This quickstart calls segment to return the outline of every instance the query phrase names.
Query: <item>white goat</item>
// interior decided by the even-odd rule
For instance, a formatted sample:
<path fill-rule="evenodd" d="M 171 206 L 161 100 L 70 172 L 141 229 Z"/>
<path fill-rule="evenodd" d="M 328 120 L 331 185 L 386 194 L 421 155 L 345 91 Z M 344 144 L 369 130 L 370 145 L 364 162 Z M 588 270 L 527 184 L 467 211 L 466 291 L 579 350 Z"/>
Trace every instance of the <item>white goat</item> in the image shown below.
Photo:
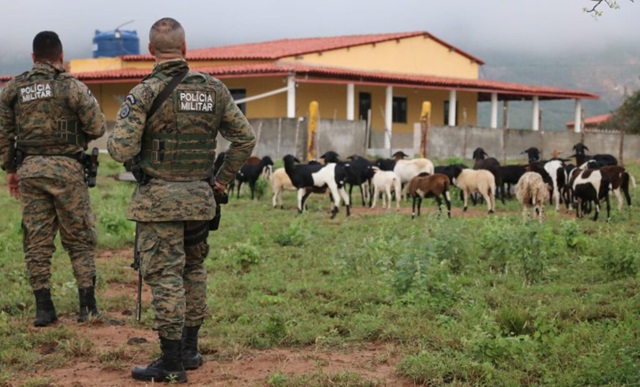
<path fill-rule="evenodd" d="M 400 205 L 401 183 L 399 178 L 395 172 L 391 171 L 384 171 L 374 166 L 374 175 L 372 179 L 372 184 L 374 187 L 374 192 L 372 202 L 370 208 L 375 208 L 377 199 L 379 192 L 383 192 L 382 201 L 383 209 L 385 206 L 385 195 L 388 200 L 387 208 L 391 208 L 391 190 L 395 191 L 396 195 L 396 207 L 399 209 Z"/>
<path fill-rule="evenodd" d="M 517 199 L 523 207 L 522 212 L 523 217 L 527 217 L 528 210 L 529 206 L 534 208 L 534 216 L 537 217 L 539 222 L 542 222 L 542 214 L 545 202 L 549 200 L 549 195 L 550 189 L 549 185 L 544 182 L 542 177 L 539 173 L 533 172 L 525 172 L 518 181 L 516 187 L 516 197 Z"/>
<path fill-rule="evenodd" d="M 456 166 L 455 171 L 456 177 L 454 183 L 456 185 L 463 191 L 464 199 L 464 206 L 463 211 L 466 211 L 468 207 L 468 201 L 469 195 L 476 192 L 481 194 L 484 198 L 487 204 L 489 214 L 494 213 L 495 209 L 495 202 L 496 186 L 494 174 L 487 170 L 482 170 L 462 169 Z"/>
<path fill-rule="evenodd" d="M 283 208 L 282 204 L 281 195 L 282 191 L 297 191 L 296 187 L 294 187 L 291 181 L 284 168 L 277 168 L 271 175 L 270 180 L 270 184 L 273 195 L 272 200 L 273 208 L 279 207 Z"/>
<path fill-rule="evenodd" d="M 397 160 L 393 170 L 398 176 L 403 187 L 403 192 L 405 191 L 404 186 L 407 183 L 412 179 L 420 174 L 425 172 L 431 175 L 434 173 L 434 165 L 429 159 L 423 158 L 418 158 L 409 160 L 401 159 Z"/>

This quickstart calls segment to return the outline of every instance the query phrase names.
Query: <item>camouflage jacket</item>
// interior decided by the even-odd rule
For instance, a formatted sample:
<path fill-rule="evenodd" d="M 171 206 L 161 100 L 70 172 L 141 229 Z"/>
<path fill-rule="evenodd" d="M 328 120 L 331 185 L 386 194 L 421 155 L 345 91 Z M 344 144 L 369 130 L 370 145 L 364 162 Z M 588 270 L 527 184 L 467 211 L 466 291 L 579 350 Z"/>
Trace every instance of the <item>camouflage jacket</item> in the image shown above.
<path fill-rule="evenodd" d="M 105 117 L 87 86 L 68 73 L 63 68 L 47 63 L 36 63 L 31 70 L 17 76 L 8 83 L 0 96 L 0 157 L 2 161 L 2 169 L 12 174 L 17 169 L 12 159 L 15 142 L 21 131 L 31 130 L 34 137 L 39 137 L 39 131 L 49 131 L 55 135 L 60 120 L 72 120 L 80 124 L 80 129 L 87 141 L 101 137 L 105 133 L 106 127 Z M 82 165 L 74 159 L 64 156 L 49 156 L 53 154 L 73 155 L 86 149 L 86 141 L 82 145 L 63 143 L 53 145 L 31 146 L 26 152 L 31 155 L 24 160 L 18 171 L 20 178 L 44 177 L 79 180 L 83 179 Z M 36 85 L 52 81 L 52 90 L 38 93 L 31 84 Z M 59 99 L 54 103 L 33 103 L 46 98 Z"/>
<path fill-rule="evenodd" d="M 147 123 L 147 114 L 157 96 L 170 81 L 172 77 L 189 67 L 185 59 L 173 59 L 157 63 L 152 73 L 131 91 L 120 108 L 114 129 L 107 142 L 108 151 L 116 161 L 125 162 L 139 154 L 143 145 L 143 136 L 147 125 L 166 125 L 170 127 L 177 127 L 177 103 L 174 91 L 160 107 Z M 138 186 L 134 191 L 127 215 L 128 219 L 138 221 L 152 221 L 209 220 L 214 216 L 215 205 L 212 189 L 206 181 L 168 181 L 158 178 L 152 178 L 148 184 Z M 255 145 L 256 139 L 252 128 L 236 104 L 227 88 L 218 80 L 206 74 L 189 72 L 189 76 L 199 74 L 217 87 L 221 95 L 217 99 L 221 104 L 219 116 L 211 115 L 211 129 L 216 137 L 217 133 L 232 143 L 226 153 L 225 161 L 215 178 L 220 182 L 228 185 L 250 155 Z M 158 77 L 153 75 L 160 71 L 167 79 L 163 81 Z"/>

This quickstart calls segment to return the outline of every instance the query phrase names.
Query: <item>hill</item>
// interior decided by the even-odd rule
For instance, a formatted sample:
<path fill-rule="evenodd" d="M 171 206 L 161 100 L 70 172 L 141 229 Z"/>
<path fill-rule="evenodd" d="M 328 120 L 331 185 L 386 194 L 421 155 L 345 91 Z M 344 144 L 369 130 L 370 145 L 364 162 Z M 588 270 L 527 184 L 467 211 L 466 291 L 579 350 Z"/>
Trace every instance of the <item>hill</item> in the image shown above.
<path fill-rule="evenodd" d="M 617 108 L 628 95 L 640 88 L 640 51 L 635 47 L 624 45 L 615 45 L 605 49 L 588 51 L 582 50 L 567 50 L 563 52 L 545 53 L 502 51 L 495 49 L 476 50 L 475 54 L 486 62 L 481 71 L 480 78 L 542 86 L 582 90 L 600 95 L 600 100 L 583 100 L 584 117 L 588 117 L 608 113 Z M 564 130 L 566 121 L 573 121 L 575 101 L 542 102 L 539 104 L 542 111 L 542 128 L 546 130 Z M 513 128 L 531 128 L 531 102 L 514 102 L 510 103 L 509 126 Z M 482 103 L 479 113 L 479 125 L 489 126 L 490 108 L 489 103 Z M 502 115 L 498 123 L 502 124 Z"/>

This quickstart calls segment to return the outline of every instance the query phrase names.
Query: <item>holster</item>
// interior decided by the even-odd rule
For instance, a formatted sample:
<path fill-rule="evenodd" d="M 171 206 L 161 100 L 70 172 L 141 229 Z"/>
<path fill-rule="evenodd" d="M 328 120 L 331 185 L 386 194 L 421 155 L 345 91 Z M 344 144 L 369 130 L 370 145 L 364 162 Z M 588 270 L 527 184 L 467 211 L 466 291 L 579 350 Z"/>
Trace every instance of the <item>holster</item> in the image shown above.
<path fill-rule="evenodd" d="M 213 231 L 218 229 L 219 227 L 221 216 L 221 204 L 228 204 L 228 194 L 225 192 L 220 192 L 214 189 L 214 196 L 216 204 L 215 213 L 214 217 L 209 221 L 209 230 Z"/>
<path fill-rule="evenodd" d="M 136 158 L 129 160 L 124 163 L 125 169 L 126 171 L 131 172 L 134 177 L 136 181 L 139 185 L 146 185 L 150 181 L 151 177 L 145 173 L 139 164 L 137 156 Z"/>
<path fill-rule="evenodd" d="M 88 187 L 95 187 L 96 185 L 98 166 L 99 168 L 99 160 L 98 162 L 99 150 L 95 146 L 92 150 L 91 154 L 81 153 L 79 159 L 83 166 L 84 172 L 85 181 Z"/>
<path fill-rule="evenodd" d="M 23 162 L 26 157 L 26 156 L 25 152 L 20 149 L 15 149 L 14 152 L 14 159 L 15 167 L 18 168 Z"/>

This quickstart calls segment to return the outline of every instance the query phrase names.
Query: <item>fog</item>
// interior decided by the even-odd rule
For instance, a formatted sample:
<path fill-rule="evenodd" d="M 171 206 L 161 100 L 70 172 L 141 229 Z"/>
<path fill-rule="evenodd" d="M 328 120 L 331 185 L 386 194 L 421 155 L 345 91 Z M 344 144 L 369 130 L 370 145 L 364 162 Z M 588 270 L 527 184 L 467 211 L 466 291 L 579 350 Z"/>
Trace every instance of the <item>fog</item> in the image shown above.
<path fill-rule="evenodd" d="M 574 49 L 583 51 L 599 49 L 618 42 L 633 43 L 640 41 L 640 5 L 626 0 L 619 0 L 620 9 L 612 10 L 603 5 L 604 14 L 596 18 L 582 9 L 593 5 L 591 0 L 456 0 L 438 1 L 396 0 L 392 1 L 372 0 L 325 0 L 321 2 L 294 0 L 239 0 L 224 3 L 193 1 L 129 1 L 115 0 L 107 2 L 94 0 L 72 1 L 21 0 L 4 4 L 0 20 L 0 75 L 13 74 L 30 68 L 31 42 L 35 34 L 43 30 L 56 30 L 63 42 L 66 59 L 91 57 L 95 30 L 112 30 L 125 23 L 121 29 L 138 31 L 141 53 L 146 52 L 148 30 L 152 23 L 161 17 L 170 16 L 180 21 L 186 29 L 188 48 L 198 48 L 288 38 L 292 38 L 415 31 L 426 31 L 449 43 L 474 55 L 487 50 L 539 52 L 547 55 L 557 53 L 561 58 Z"/>

